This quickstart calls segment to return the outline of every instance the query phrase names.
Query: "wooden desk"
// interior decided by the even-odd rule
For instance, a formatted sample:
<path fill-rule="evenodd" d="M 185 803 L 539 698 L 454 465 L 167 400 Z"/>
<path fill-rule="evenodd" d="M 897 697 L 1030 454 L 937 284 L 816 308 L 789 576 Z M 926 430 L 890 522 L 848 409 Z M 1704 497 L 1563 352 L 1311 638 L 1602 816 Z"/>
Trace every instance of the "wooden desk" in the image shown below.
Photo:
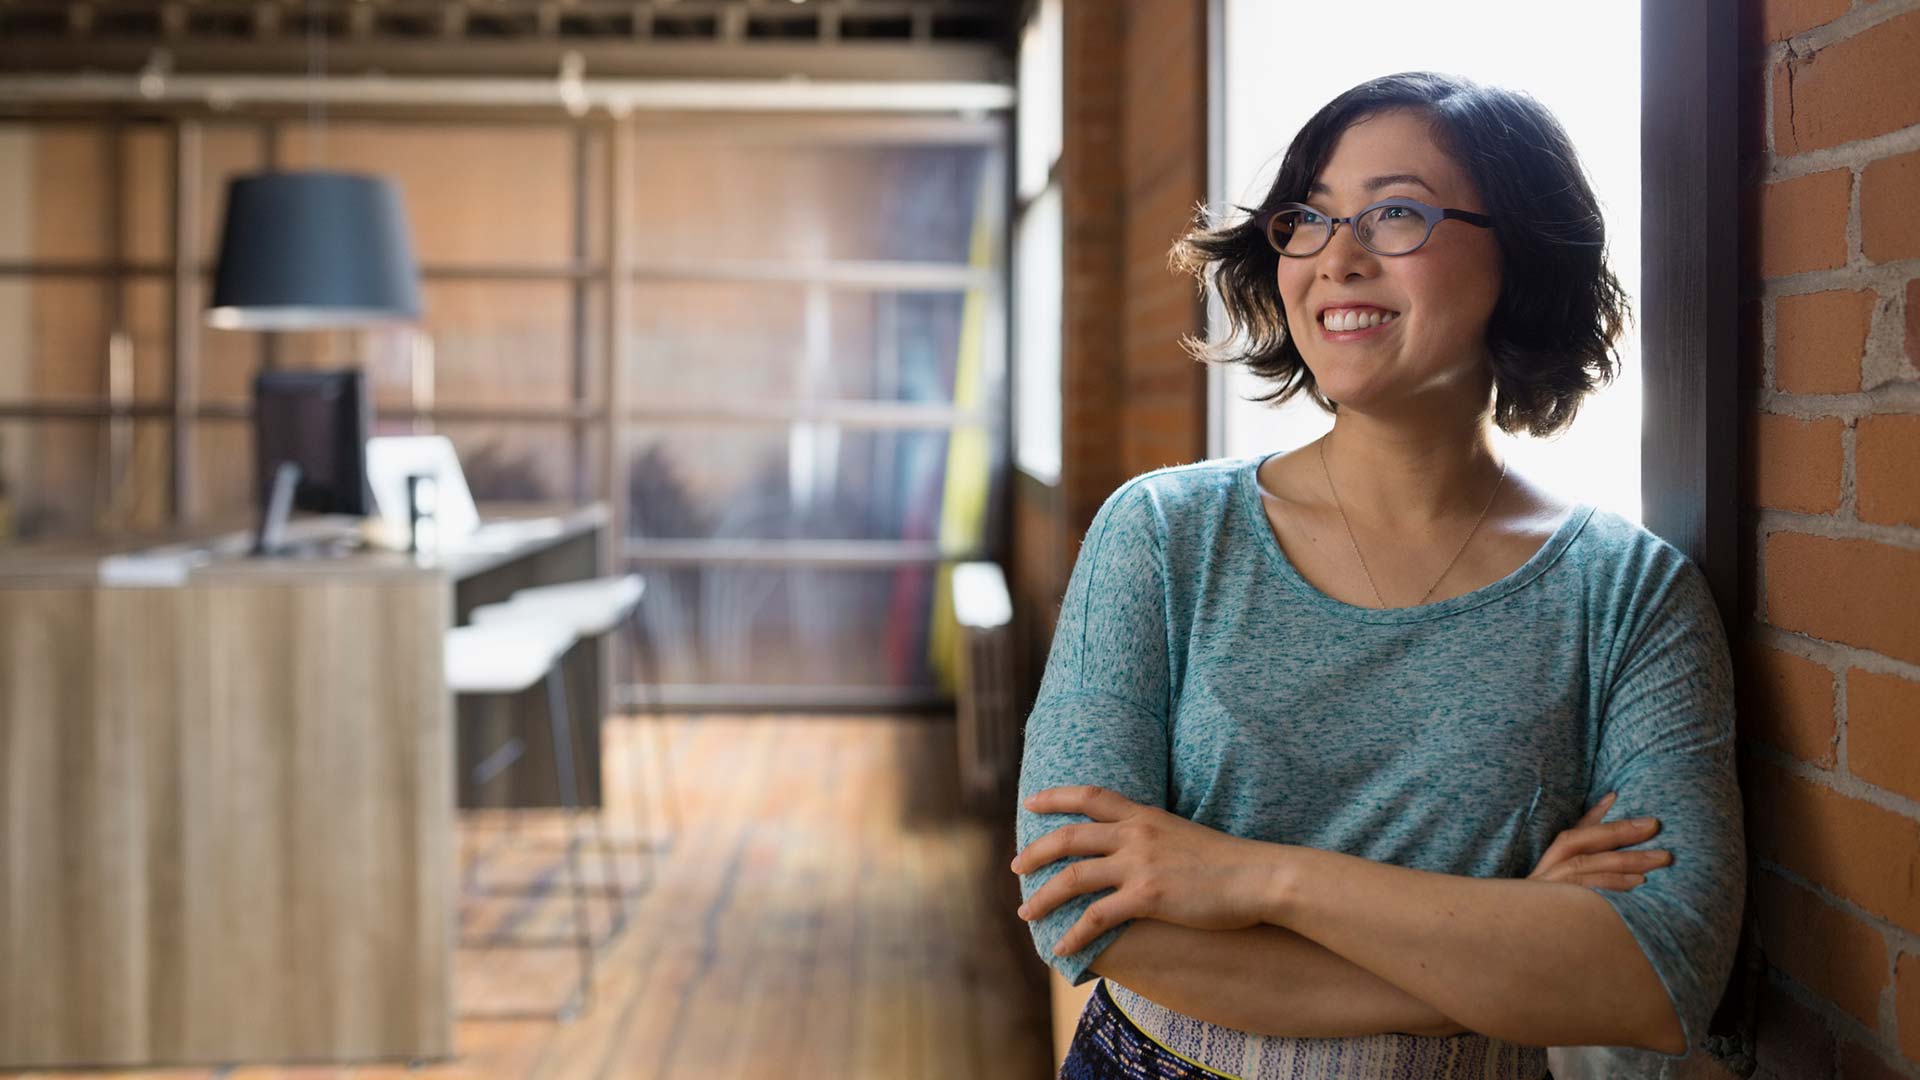
<path fill-rule="evenodd" d="M 0 1068 L 434 1059 L 451 1055 L 456 775 L 452 705 L 442 672 L 442 634 L 457 614 L 528 584 L 591 573 L 605 549 L 608 514 L 600 505 L 571 513 L 554 533 L 493 554 L 427 562 L 388 552 L 309 560 L 216 559 L 168 588 L 115 587 L 99 583 L 100 551 L 0 552 Z M 604 677 L 584 649 L 574 684 Z"/>

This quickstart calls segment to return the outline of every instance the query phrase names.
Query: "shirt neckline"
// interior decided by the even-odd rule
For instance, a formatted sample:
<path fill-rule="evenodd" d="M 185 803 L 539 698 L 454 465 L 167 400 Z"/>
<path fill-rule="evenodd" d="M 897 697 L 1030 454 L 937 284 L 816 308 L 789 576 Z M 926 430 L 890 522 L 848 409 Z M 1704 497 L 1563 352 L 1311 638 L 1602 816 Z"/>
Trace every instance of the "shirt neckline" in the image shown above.
<path fill-rule="evenodd" d="M 1529 584 L 1558 560 L 1589 521 L 1596 507 L 1584 501 L 1576 502 L 1563 521 L 1527 561 L 1506 576 L 1480 588 L 1448 599 L 1419 606 L 1381 609 L 1353 605 L 1326 594 L 1303 577 L 1281 547 L 1263 508 L 1257 470 L 1277 452 L 1254 457 L 1242 469 L 1238 486 L 1249 527 L 1258 530 L 1254 541 L 1264 548 L 1279 577 L 1311 604 L 1337 616 L 1370 623 L 1404 623 L 1447 617 L 1497 600 Z"/>

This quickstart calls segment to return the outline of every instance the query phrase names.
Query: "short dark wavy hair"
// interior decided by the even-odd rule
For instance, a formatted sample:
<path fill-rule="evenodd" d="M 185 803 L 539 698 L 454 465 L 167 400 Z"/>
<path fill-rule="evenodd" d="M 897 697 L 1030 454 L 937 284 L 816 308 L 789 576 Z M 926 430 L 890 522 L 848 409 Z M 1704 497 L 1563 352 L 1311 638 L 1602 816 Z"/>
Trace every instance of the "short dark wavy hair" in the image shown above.
<path fill-rule="evenodd" d="M 1276 285 L 1277 255 L 1252 217 L 1283 202 L 1303 202 L 1341 135 L 1355 123 L 1383 112 L 1407 108 L 1427 117 L 1439 147 L 1463 167 L 1483 198 L 1502 252 L 1502 282 L 1486 334 L 1495 385 L 1494 420 L 1504 431 L 1548 435 L 1570 425 L 1584 396 L 1613 379 L 1619 366 L 1616 344 L 1630 316 L 1625 293 L 1605 262 L 1605 233 L 1600 208 L 1565 130 L 1547 109 L 1529 95 L 1434 72 L 1405 72 L 1370 80 L 1339 95 L 1315 114 L 1295 136 L 1260 206 L 1232 208 L 1247 216 L 1218 225 L 1197 214 L 1197 227 L 1176 243 L 1169 257 L 1173 266 L 1217 288 L 1230 331 L 1220 343 L 1188 337 L 1182 343 L 1196 358 L 1212 363 L 1243 363 L 1276 386 L 1259 400 L 1278 404 L 1303 391 L 1330 413 L 1338 407 L 1321 392 L 1290 335 Z"/>

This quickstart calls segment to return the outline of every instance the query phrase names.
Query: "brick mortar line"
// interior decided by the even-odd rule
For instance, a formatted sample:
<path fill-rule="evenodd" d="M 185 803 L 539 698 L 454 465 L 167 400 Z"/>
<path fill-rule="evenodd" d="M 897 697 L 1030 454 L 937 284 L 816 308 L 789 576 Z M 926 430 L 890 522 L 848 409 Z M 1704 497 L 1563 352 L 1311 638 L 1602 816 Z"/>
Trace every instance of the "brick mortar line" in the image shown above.
<path fill-rule="evenodd" d="M 1833 710 L 1836 736 L 1835 751 L 1836 769 L 1843 774 L 1870 784 L 1869 780 L 1854 773 L 1850 761 L 1850 738 L 1847 689 L 1847 668 L 1835 673 Z"/>
<path fill-rule="evenodd" d="M 1905 338 L 1906 288 L 1896 283 L 1884 283 L 1875 288 L 1878 298 L 1871 313 L 1868 332 L 1861 359 L 1861 385 L 1869 391 L 1907 381 L 1920 380 L 1920 371 L 1907 355 Z"/>
<path fill-rule="evenodd" d="M 1812 893 L 1826 904 L 1879 932 L 1887 948 L 1889 985 L 1894 983 L 1894 963 L 1902 952 L 1920 952 L 1920 935 L 1860 906 L 1851 900 L 1832 892 L 1818 882 L 1776 861 L 1757 855 L 1750 855 L 1750 863 Z"/>
<path fill-rule="evenodd" d="M 1771 298 L 1825 291 L 1844 290 L 1858 291 L 1865 288 L 1874 288 L 1890 296 L 1890 290 L 1904 289 L 1909 279 L 1920 275 L 1920 258 L 1804 271 L 1762 279 L 1758 282 L 1759 290 L 1752 298 Z"/>
<path fill-rule="evenodd" d="M 1849 169 L 1848 213 L 1845 228 L 1846 256 L 1846 268 L 1856 271 L 1872 265 L 1866 258 L 1863 251 L 1861 197 L 1863 182 L 1863 166 L 1854 166 Z"/>
<path fill-rule="evenodd" d="M 1777 392 L 1777 360 L 1776 356 L 1777 324 L 1776 298 L 1763 296 L 1756 301 L 1760 306 L 1760 325 L 1761 375 L 1758 398 L 1763 401 Z"/>
<path fill-rule="evenodd" d="M 1846 670 L 1856 668 L 1870 673 L 1898 677 L 1920 683 L 1920 665 L 1891 658 L 1869 650 L 1816 638 L 1758 621 L 1748 627 L 1748 640 L 1777 649 L 1825 668 L 1838 677 Z"/>
<path fill-rule="evenodd" d="M 1771 508 L 1758 508 L 1758 532 L 1762 541 L 1773 533 L 1784 532 L 1830 539 L 1859 540 L 1883 544 L 1897 549 L 1920 552 L 1920 528 L 1905 526 L 1890 526 Z"/>
<path fill-rule="evenodd" d="M 1777 67 L 1771 49 L 1762 51 L 1761 65 L 1763 72 L 1762 81 L 1764 124 L 1762 143 L 1763 148 L 1762 161 L 1763 169 L 1770 169 L 1778 155 L 1775 137 L 1775 117 L 1774 104 L 1775 96 L 1774 73 Z"/>
<path fill-rule="evenodd" d="M 1831 46 L 1851 39 L 1868 30 L 1916 10 L 1920 10 L 1920 0 L 1880 0 L 1865 7 L 1856 7 L 1826 23 L 1800 32 L 1782 41 L 1768 43 L 1765 52 L 1770 66 L 1787 57 L 1790 51 L 1797 56 L 1816 53 Z"/>
<path fill-rule="evenodd" d="M 1920 124 L 1845 143 L 1785 156 L 1779 155 L 1773 136 L 1772 106 L 1769 102 L 1768 111 L 1767 149 L 1757 179 L 1763 183 L 1783 181 L 1849 166 L 1858 169 L 1884 159 L 1920 150 Z M 1771 73 L 1767 82 L 1771 96 Z"/>
<path fill-rule="evenodd" d="M 1755 759 L 1777 767 L 1800 779 L 1912 822 L 1920 822 L 1920 804 L 1900 795 L 1872 785 L 1858 777 L 1835 770 L 1822 769 L 1762 743 L 1748 742 L 1743 746 Z"/>
<path fill-rule="evenodd" d="M 1835 417 L 1849 420 L 1878 415 L 1906 415 L 1920 413 L 1920 383 L 1894 382 L 1852 394 L 1818 395 L 1783 393 L 1763 388 L 1756 403 L 1759 412 L 1808 419 Z"/>
<path fill-rule="evenodd" d="M 1840 481 L 1840 503 L 1837 511 L 1844 520 L 1858 522 L 1856 464 L 1856 447 L 1857 419 L 1850 418 L 1842 420 L 1843 426 L 1841 435 L 1842 449 L 1842 473 Z"/>

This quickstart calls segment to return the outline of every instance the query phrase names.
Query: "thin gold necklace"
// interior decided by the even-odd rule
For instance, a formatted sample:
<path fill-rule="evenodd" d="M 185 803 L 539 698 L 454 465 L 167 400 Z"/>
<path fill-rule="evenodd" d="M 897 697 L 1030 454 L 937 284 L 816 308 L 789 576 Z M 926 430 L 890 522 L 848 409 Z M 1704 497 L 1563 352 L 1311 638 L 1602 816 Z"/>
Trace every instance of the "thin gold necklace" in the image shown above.
<path fill-rule="evenodd" d="M 1325 437 L 1316 443 L 1319 459 L 1331 493 L 1346 529 L 1352 549 L 1380 608 L 1384 610 L 1387 606 L 1377 587 L 1358 546 L 1350 521 L 1345 513 L 1327 466 L 1324 453 Z M 1419 606 L 1425 603 L 1457 562 L 1483 522 L 1504 482 L 1508 466 L 1503 460 L 1499 479 L 1473 526 L 1440 575 L 1413 606 Z"/>

